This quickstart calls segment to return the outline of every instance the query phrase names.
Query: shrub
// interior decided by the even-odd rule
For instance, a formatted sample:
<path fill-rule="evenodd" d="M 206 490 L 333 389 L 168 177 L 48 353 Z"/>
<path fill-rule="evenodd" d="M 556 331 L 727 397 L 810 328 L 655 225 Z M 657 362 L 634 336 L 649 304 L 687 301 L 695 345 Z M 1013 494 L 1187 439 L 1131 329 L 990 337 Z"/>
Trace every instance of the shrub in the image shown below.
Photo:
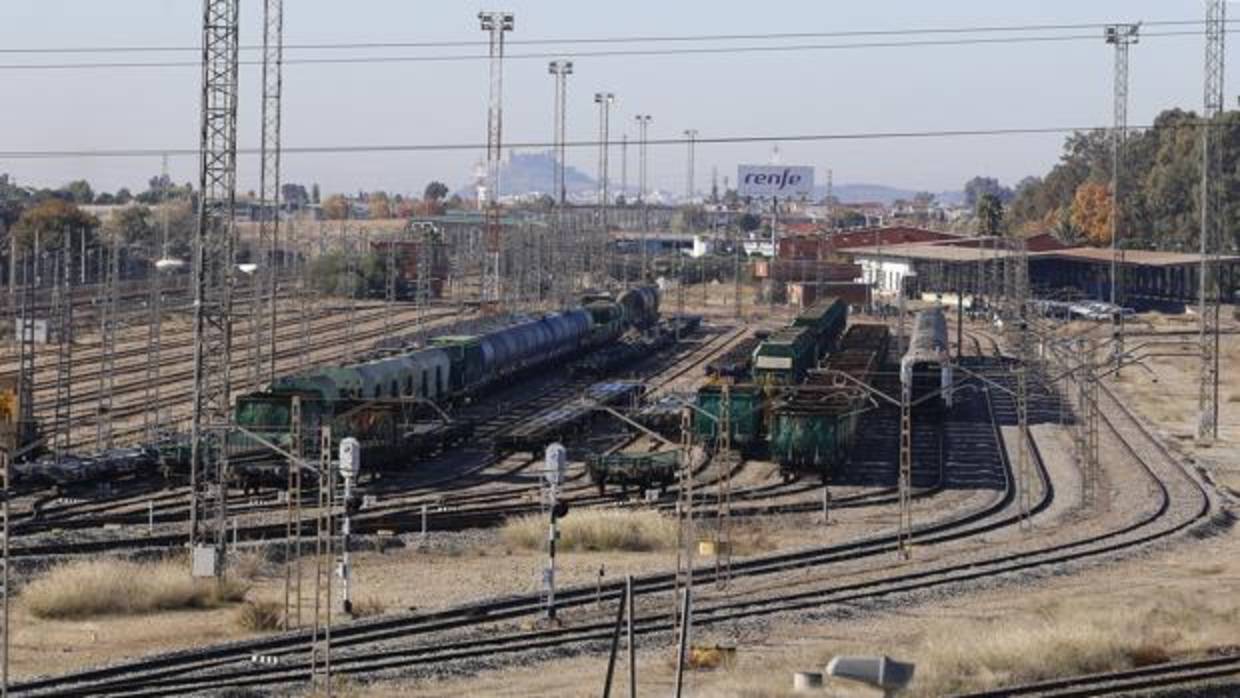
<path fill-rule="evenodd" d="M 238 626 L 245 630 L 253 632 L 268 632 L 277 630 L 282 627 L 283 611 L 283 604 L 273 601 L 252 601 L 244 604 L 238 608 L 236 619 Z"/>
<path fill-rule="evenodd" d="M 185 565 L 168 560 L 149 563 L 140 563 L 116 559 L 74 561 L 52 568 L 48 573 L 30 583 L 23 591 L 21 596 L 30 612 L 39 618 L 77 618 L 113 614 L 140 614 L 166 610 L 213 608 L 242 600 L 247 590 L 245 586 L 235 581 L 226 581 L 222 586 L 213 579 L 193 579 Z"/>
<path fill-rule="evenodd" d="M 673 549 L 676 543 L 677 528 L 675 520 L 650 510 L 587 509 L 574 511 L 560 521 L 559 549 L 567 551 L 579 550 L 598 551 L 636 551 L 640 552 Z M 501 530 L 501 538 L 511 547 L 529 549 L 542 549 L 547 537 L 547 518 L 541 515 L 527 515 L 507 520 Z"/>

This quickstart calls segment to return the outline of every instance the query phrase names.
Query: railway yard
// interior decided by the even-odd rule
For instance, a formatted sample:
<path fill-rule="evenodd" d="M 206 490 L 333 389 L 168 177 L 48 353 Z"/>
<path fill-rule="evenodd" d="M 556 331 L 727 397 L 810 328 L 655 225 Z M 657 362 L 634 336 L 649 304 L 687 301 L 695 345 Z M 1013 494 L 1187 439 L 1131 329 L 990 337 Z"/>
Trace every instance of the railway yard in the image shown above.
<path fill-rule="evenodd" d="M 928 306 L 901 324 L 839 305 L 735 319 L 722 296 L 695 316 L 651 312 L 626 342 L 647 341 L 645 350 L 583 349 L 558 370 L 544 370 L 540 359 L 451 407 L 443 424 L 401 408 L 407 435 L 454 424 L 464 437 L 431 445 L 387 465 L 381 448 L 363 447 L 376 471 L 357 481 L 349 525 L 351 614 L 316 571 L 328 560 L 315 552 L 322 490 L 281 487 L 288 459 L 236 460 L 240 469 L 265 461 L 265 480 L 234 480 L 223 517 L 227 569 L 244 583 L 244 605 L 280 607 L 290 627 L 257 631 L 237 625 L 237 603 L 135 616 L 41 617 L 16 598 L 11 653 L 15 695 L 166 695 L 233 690 L 298 692 L 310 674 L 310 633 L 324 633 L 331 606 L 331 672 L 346 695 L 586 695 L 602 680 L 626 577 L 632 578 L 634 655 L 642 694 L 674 688 L 682 590 L 693 579 L 690 669 L 679 681 L 696 695 L 783 695 L 793 675 L 841 653 L 886 654 L 918 662 L 917 696 L 1001 689 L 998 694 L 1079 695 L 1103 690 L 1070 675 L 1127 670 L 1104 679 L 1121 688 L 1232 674 L 1225 626 L 1240 607 L 1202 601 L 1197 590 L 1240 580 L 1232 566 L 1232 433 L 1207 449 L 1192 438 L 1193 392 L 1166 389 L 1193 369 L 1189 359 L 1165 355 L 1096 382 L 1097 465 L 1083 462 L 1077 389 L 1051 379 L 1055 358 L 1031 367 L 1022 404 L 1013 333 Z M 57 483 L 33 479 L 10 503 L 12 530 L 8 553 L 19 589 L 59 566 L 114 559 L 183 561 L 192 499 L 167 438 L 187 412 L 184 341 L 175 319 L 164 327 L 159 468 L 73 471 Z M 306 323 L 340 342 L 299 350 L 300 318 L 278 332 L 277 369 L 308 377 L 321 365 L 372 365 L 376 342 L 417 327 L 419 346 L 449 345 L 432 338 L 521 325 L 461 316 L 446 305 L 423 308 L 327 304 Z M 141 444 L 147 432 L 144 328 L 133 327 L 117 342 L 117 417 L 112 428 L 117 445 Z M 555 621 L 548 621 L 544 449 L 555 440 L 568 446 L 568 465 L 556 495 L 567 506 L 556 570 Z M 90 337 L 79 336 L 72 409 L 91 417 L 97 383 Z M 35 415 L 51 415 L 57 362 L 37 356 Z M 623 295 L 612 312 L 588 299 L 577 317 L 597 323 L 636 315 Z M 1096 336 L 1098 324 L 1037 321 L 1044 336 Z M 908 472 L 901 477 L 901 385 L 909 390 Z M 89 452 L 96 430 L 84 427 L 67 452 Z M 1151 330 L 1176 331 L 1175 317 L 1149 316 Z M 19 474 L 48 469 L 52 456 L 14 468 Z M 305 388 L 296 388 L 304 410 L 324 409 Z M 1223 370 L 1240 357 L 1228 334 Z M 1219 421 L 1231 430 L 1235 400 L 1228 400 Z M 373 406 L 381 395 L 363 386 L 359 402 Z M 627 691 L 628 670 L 620 670 L 615 685 Z M 962 637 L 961 624 L 991 644 Z M 1099 612 L 1117 602 L 1124 613 Z"/>
<path fill-rule="evenodd" d="M 1225 0 L 1204 0 L 1205 16 L 1101 24 L 1078 3 L 930 4 L 802 3 L 769 13 L 723 3 L 704 14 L 675 3 L 516 3 L 520 12 L 394 1 L 350 13 L 340 3 L 296 2 L 286 43 L 284 0 L 152 4 L 86 3 L 70 12 L 18 0 L 0 23 L 0 75 L 18 108 L 0 111 L 13 142 L 0 147 L 0 698 L 70 696 L 257 698 L 699 696 L 703 698 L 1109 696 L 1240 697 L 1240 210 L 1228 200 L 1240 185 L 1240 112 L 1227 110 Z M 1089 125 L 1101 112 L 1083 43 L 1107 47 L 1114 124 Z M 1162 47 L 1205 44 L 1203 108 L 1183 104 L 1187 58 Z M 1170 13 L 1155 3 L 1107 0 L 1087 11 Z M 1140 42 L 1139 96 L 1129 125 L 1129 49 Z M 830 61 L 885 50 L 901 59 Z"/>

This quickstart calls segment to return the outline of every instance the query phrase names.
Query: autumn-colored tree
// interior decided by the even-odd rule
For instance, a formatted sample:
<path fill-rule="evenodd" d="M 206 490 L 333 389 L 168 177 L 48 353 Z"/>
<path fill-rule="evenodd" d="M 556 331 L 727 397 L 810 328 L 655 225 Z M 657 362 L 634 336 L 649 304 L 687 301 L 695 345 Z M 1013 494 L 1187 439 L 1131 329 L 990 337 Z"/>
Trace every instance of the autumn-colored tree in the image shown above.
<path fill-rule="evenodd" d="M 442 215 L 444 211 L 444 206 L 439 200 L 423 199 L 416 202 L 414 209 L 415 214 L 421 216 L 429 216 Z"/>
<path fill-rule="evenodd" d="M 1096 182 L 1085 182 L 1078 187 L 1074 196 L 1070 212 L 1071 224 L 1082 233 L 1089 244 L 1097 246 L 1109 245 L 1111 238 L 1111 193 L 1108 185 Z"/>
<path fill-rule="evenodd" d="M 344 220 L 348 215 L 350 207 L 349 202 L 341 195 L 337 194 L 326 197 L 323 201 L 321 206 L 324 217 L 330 220 Z"/>
<path fill-rule="evenodd" d="M 83 211 L 75 204 L 59 199 L 52 198 L 43 201 L 24 210 L 13 229 L 18 246 L 22 249 L 32 249 L 37 231 L 42 249 L 54 249 L 60 245 L 62 233 L 80 231 L 91 233 L 100 225 L 99 219 Z"/>
<path fill-rule="evenodd" d="M 386 193 L 381 191 L 372 193 L 368 197 L 368 201 L 371 219 L 388 219 L 393 217 L 393 209 L 391 201 Z"/>

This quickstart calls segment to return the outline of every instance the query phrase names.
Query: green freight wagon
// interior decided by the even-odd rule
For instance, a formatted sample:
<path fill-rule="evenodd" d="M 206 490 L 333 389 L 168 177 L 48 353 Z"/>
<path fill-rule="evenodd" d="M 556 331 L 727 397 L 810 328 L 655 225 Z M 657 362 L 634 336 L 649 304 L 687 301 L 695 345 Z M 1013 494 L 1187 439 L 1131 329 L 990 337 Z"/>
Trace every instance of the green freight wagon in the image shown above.
<path fill-rule="evenodd" d="M 842 391 L 829 394 L 814 394 L 807 390 L 798 392 L 796 396 L 773 405 L 770 433 L 770 450 L 772 460 L 778 462 L 785 479 L 789 480 L 799 473 L 816 473 L 825 482 L 831 470 L 844 464 L 852 444 L 857 419 L 863 403 L 846 396 Z"/>
<path fill-rule="evenodd" d="M 763 409 L 764 397 L 761 387 L 754 385 L 723 386 L 719 385 L 705 385 L 699 389 L 697 397 L 697 409 L 693 410 L 693 427 L 696 440 L 714 443 L 718 432 L 718 421 L 723 403 L 724 387 L 728 388 L 728 401 L 731 427 L 729 431 L 733 448 L 749 453 L 757 452 L 763 445 Z"/>
<path fill-rule="evenodd" d="M 848 305 L 836 297 L 824 297 L 810 307 L 801 312 L 793 322 L 791 326 L 805 328 L 811 331 L 814 338 L 816 359 L 836 350 L 839 339 L 847 324 Z"/>
<path fill-rule="evenodd" d="M 755 352 L 752 371 L 755 381 L 761 384 L 780 385 L 795 385 L 803 379 L 806 371 L 815 366 L 818 357 L 815 352 L 816 340 L 812 330 L 804 327 L 786 327 L 775 332 L 768 339 L 761 343 Z"/>
<path fill-rule="evenodd" d="M 862 390 L 838 377 L 833 372 L 843 373 L 865 384 L 885 362 L 890 340 L 889 329 L 883 325 L 853 325 L 840 342 L 840 350 L 830 356 L 823 371 L 811 371 L 803 385 L 786 391 L 770 407 L 769 443 L 772 460 L 778 462 L 785 478 L 790 479 L 801 473 L 816 474 L 825 481 L 832 470 L 845 464 L 852 446 L 860 414 L 874 404 Z"/>

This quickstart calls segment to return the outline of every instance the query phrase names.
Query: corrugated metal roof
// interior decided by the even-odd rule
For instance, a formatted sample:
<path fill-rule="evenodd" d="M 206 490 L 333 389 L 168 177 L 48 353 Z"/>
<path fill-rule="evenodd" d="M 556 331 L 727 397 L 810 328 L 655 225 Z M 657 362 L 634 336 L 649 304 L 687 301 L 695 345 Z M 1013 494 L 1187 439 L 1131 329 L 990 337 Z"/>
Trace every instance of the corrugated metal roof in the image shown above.
<path fill-rule="evenodd" d="M 1007 250 L 996 250 L 986 247 L 965 247 L 919 243 L 913 244 L 847 249 L 846 254 L 875 257 L 879 256 L 928 261 L 959 262 L 976 262 L 1013 256 L 1017 253 Z M 1200 264 L 1201 258 L 1199 254 L 1142 250 L 1124 250 L 1123 255 L 1123 264 L 1138 266 L 1179 266 Z M 1112 254 L 1109 248 L 1078 247 L 1027 253 L 1030 259 L 1058 259 L 1088 263 L 1110 263 Z M 1240 256 L 1220 256 L 1219 260 L 1226 263 L 1240 263 Z"/>

